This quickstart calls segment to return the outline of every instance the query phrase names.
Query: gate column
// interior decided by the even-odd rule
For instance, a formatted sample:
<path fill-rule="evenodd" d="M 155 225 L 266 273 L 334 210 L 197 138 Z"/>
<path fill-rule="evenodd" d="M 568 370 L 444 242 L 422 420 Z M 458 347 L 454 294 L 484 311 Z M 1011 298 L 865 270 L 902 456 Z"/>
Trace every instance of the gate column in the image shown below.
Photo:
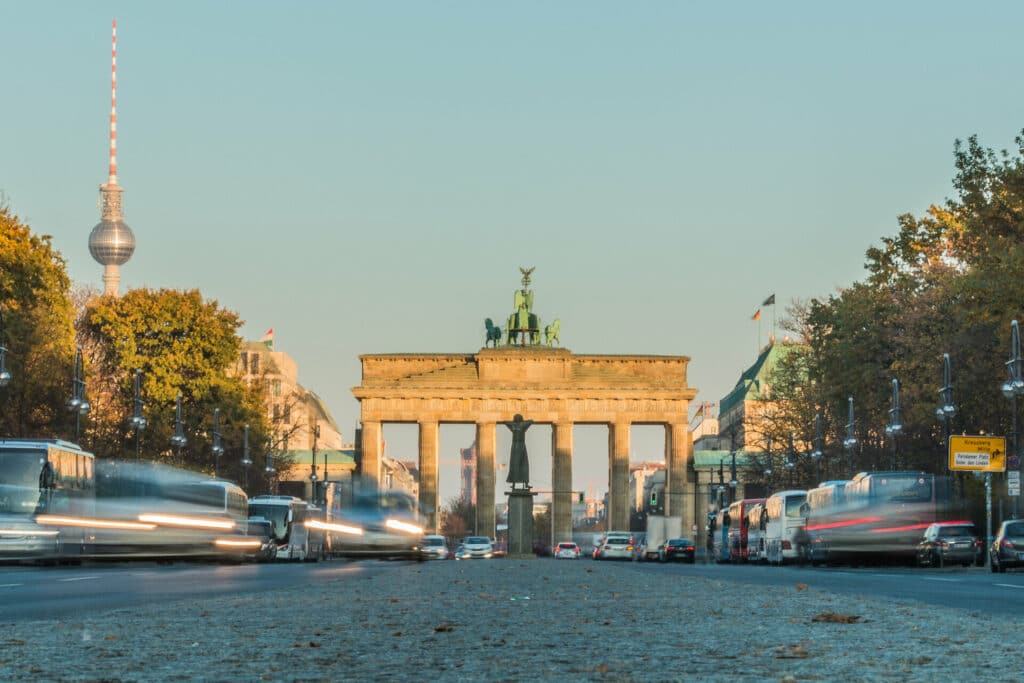
<path fill-rule="evenodd" d="M 617 422 L 609 425 L 609 491 L 608 530 L 629 530 L 628 492 L 629 480 L 630 422 Z"/>
<path fill-rule="evenodd" d="M 360 485 L 362 491 L 375 492 L 379 486 L 381 458 L 382 423 L 378 421 L 364 421 L 362 423 L 361 458 L 359 474 L 361 478 Z"/>
<path fill-rule="evenodd" d="M 437 421 L 419 422 L 419 470 L 420 474 L 419 491 L 419 501 L 421 509 L 425 512 L 424 528 L 431 534 L 437 533 L 438 499 L 439 474 L 438 470 L 439 428 Z"/>
<path fill-rule="evenodd" d="M 563 422 L 553 424 L 552 436 L 552 544 L 572 540 L 572 507 L 573 503 L 572 482 L 573 424 Z"/>
<path fill-rule="evenodd" d="M 693 506 L 695 499 L 688 506 L 686 494 L 695 491 L 695 486 L 692 490 L 688 481 L 688 473 L 691 469 L 692 459 L 691 443 L 687 424 L 676 424 L 670 423 L 665 425 L 666 463 L 667 476 L 666 487 L 666 516 L 680 517 L 682 521 L 682 534 L 690 538 L 695 519 Z"/>
<path fill-rule="evenodd" d="M 476 458 L 476 534 L 494 539 L 496 535 L 495 531 L 495 486 L 496 422 L 477 423 L 476 430 L 477 453 Z"/>

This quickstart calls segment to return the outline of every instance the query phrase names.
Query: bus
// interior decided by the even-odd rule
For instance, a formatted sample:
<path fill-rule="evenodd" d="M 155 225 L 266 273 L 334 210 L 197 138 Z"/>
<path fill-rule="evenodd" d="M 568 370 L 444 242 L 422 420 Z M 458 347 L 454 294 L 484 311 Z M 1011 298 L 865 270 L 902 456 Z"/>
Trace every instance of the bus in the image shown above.
<path fill-rule="evenodd" d="M 765 504 L 757 503 L 749 508 L 747 515 L 747 562 L 763 562 L 766 558 L 765 535 L 765 525 L 766 519 Z"/>
<path fill-rule="evenodd" d="M 944 517 L 948 511 L 950 495 L 948 477 L 915 471 L 884 471 L 859 473 L 843 487 L 843 500 L 822 508 L 809 507 L 807 529 L 813 547 L 817 535 L 824 533 L 829 536 L 822 555 L 815 555 L 814 560 L 831 564 L 843 562 L 913 562 L 920 537 L 925 528 Z"/>
<path fill-rule="evenodd" d="M 271 523 L 272 537 L 276 547 L 276 559 L 294 561 L 316 561 L 324 552 L 323 542 L 318 534 L 311 534 L 306 522 L 310 515 L 311 506 L 305 501 L 297 497 L 285 495 L 260 495 L 248 500 L 248 518 L 263 518 Z"/>
<path fill-rule="evenodd" d="M 73 443 L 56 439 L 0 439 L 0 561 L 49 560 L 80 557 L 86 552 L 90 542 L 89 528 L 82 522 L 93 517 L 95 489 L 94 456 Z"/>
<path fill-rule="evenodd" d="M 747 512 L 753 505 L 766 502 L 764 498 L 752 498 L 735 501 L 729 505 L 728 516 L 731 522 L 728 532 L 728 561 L 735 563 L 747 562 L 748 556 L 748 537 Z"/>
<path fill-rule="evenodd" d="M 764 534 L 765 558 L 769 564 L 780 565 L 798 558 L 804 544 L 802 537 L 804 533 L 807 492 L 798 490 L 788 490 L 772 494 L 764 503 Z"/>
<path fill-rule="evenodd" d="M 805 531 L 808 545 L 808 559 L 813 567 L 827 561 L 834 527 L 829 520 L 836 511 L 845 505 L 845 488 L 850 480 L 831 480 L 820 483 L 818 487 L 808 491 L 806 499 L 807 511 Z"/>

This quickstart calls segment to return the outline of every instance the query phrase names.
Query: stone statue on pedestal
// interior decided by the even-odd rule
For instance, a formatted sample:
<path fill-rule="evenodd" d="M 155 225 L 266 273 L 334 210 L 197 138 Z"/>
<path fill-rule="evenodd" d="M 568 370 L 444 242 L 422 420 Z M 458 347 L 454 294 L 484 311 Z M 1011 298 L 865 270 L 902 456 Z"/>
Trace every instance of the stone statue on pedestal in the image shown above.
<path fill-rule="evenodd" d="M 513 489 L 520 488 L 529 489 L 529 464 L 525 438 L 526 431 L 533 424 L 533 420 L 524 420 L 521 414 L 515 414 L 513 421 L 502 423 L 512 431 L 512 441 L 509 465 L 509 471 L 506 481 L 511 484 Z"/>

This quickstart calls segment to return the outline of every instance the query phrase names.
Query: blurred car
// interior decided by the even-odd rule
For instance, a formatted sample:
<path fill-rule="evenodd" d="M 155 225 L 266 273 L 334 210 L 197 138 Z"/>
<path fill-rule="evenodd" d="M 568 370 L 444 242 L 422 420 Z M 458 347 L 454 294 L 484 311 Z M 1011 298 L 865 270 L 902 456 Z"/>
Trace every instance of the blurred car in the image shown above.
<path fill-rule="evenodd" d="M 989 551 L 991 571 L 1000 573 L 1004 572 L 1009 568 L 1024 566 L 1024 520 L 1007 520 L 1002 523 Z"/>
<path fill-rule="evenodd" d="M 948 521 L 933 524 L 927 527 L 917 548 L 916 560 L 918 566 L 942 567 L 948 564 L 960 564 L 966 566 L 984 563 L 983 543 L 974 524 L 969 521 Z"/>
<path fill-rule="evenodd" d="M 376 493 L 366 493 L 355 496 L 350 507 L 329 509 L 326 522 L 311 520 L 304 525 L 308 528 L 322 530 L 330 535 L 332 554 L 345 557 L 370 557 L 425 560 L 420 545 L 424 531 L 418 520 L 418 502 L 408 494 L 392 491 Z"/>
<path fill-rule="evenodd" d="M 251 559 L 257 562 L 268 562 L 273 561 L 276 557 L 277 546 L 273 538 L 273 532 L 272 525 L 270 521 L 260 517 L 255 517 L 247 519 L 247 536 L 252 539 L 256 539 L 260 540 L 260 545 L 258 549 L 254 549 L 246 553 L 247 559 Z"/>
<path fill-rule="evenodd" d="M 438 535 L 424 535 L 421 546 L 423 553 L 425 559 L 430 559 L 445 560 L 455 556 L 449 549 L 444 536 Z"/>
<path fill-rule="evenodd" d="M 631 559 L 634 551 L 634 537 L 628 532 L 608 532 L 605 536 L 598 555 L 594 559 L 606 560 L 613 559 Z"/>
<path fill-rule="evenodd" d="M 489 559 L 493 557 L 494 552 L 493 545 L 490 539 L 486 537 L 474 536 L 464 538 L 460 546 L 461 554 L 456 552 L 456 559 Z"/>
<path fill-rule="evenodd" d="M 693 540 L 682 538 L 675 538 L 667 541 L 662 547 L 659 552 L 659 560 L 663 562 L 678 561 L 686 562 L 691 564 L 695 562 L 695 546 Z"/>
<path fill-rule="evenodd" d="M 555 559 L 580 559 L 581 551 L 577 544 L 573 542 L 560 542 L 556 547 L 554 555 Z"/>

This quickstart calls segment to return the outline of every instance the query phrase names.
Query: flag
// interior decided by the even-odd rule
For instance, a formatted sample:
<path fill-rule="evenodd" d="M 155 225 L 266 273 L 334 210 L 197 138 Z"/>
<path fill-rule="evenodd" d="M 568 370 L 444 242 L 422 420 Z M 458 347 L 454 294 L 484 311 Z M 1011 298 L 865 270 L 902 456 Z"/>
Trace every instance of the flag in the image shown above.
<path fill-rule="evenodd" d="M 766 298 L 762 304 L 762 306 L 776 305 L 775 304 L 775 295 L 774 293 L 767 298 Z"/>
<path fill-rule="evenodd" d="M 752 317 L 752 320 L 756 321 L 760 319 L 761 315 L 761 312 L 759 308 Z"/>
<path fill-rule="evenodd" d="M 274 330 L 275 329 L 271 328 L 258 340 L 265 344 L 268 349 L 271 349 L 273 346 L 274 334 Z"/>

